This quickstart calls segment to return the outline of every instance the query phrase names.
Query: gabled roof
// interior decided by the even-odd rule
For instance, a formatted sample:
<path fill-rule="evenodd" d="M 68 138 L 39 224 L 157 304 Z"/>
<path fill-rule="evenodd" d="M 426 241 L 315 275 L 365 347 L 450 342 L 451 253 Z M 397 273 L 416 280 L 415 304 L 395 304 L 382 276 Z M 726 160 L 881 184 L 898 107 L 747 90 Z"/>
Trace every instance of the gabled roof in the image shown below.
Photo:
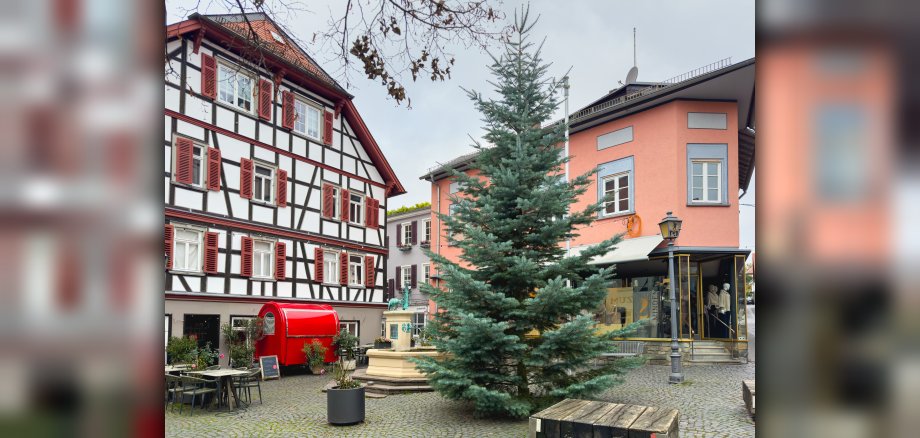
<path fill-rule="evenodd" d="M 278 25 L 264 13 L 205 15 L 194 13 L 187 20 L 169 25 L 166 29 L 166 38 L 182 37 L 187 34 L 207 35 L 209 39 L 236 53 L 245 52 L 247 48 L 260 50 L 265 66 L 275 72 L 285 72 L 284 78 L 304 87 L 334 102 L 337 112 L 341 112 L 354 130 L 357 137 L 384 179 L 387 197 L 407 193 L 352 102 L 353 96 L 346 91 L 327 73 Z M 255 33 L 255 43 L 248 36 L 250 23 Z M 272 33 L 276 34 L 282 41 L 278 41 Z"/>
<path fill-rule="evenodd" d="M 425 174 L 418 179 L 434 182 L 445 178 L 449 176 L 449 170 L 452 169 L 459 171 L 464 171 L 472 164 L 481 152 L 481 150 L 476 150 L 476 151 L 454 158 L 445 163 L 433 167 Z"/>
<path fill-rule="evenodd" d="M 255 38 L 262 48 L 299 67 L 323 82 L 344 92 L 346 91 L 329 75 L 291 38 L 284 31 L 280 26 L 263 13 L 249 13 L 247 14 L 203 15 L 199 17 L 222 26 L 245 40 L 250 41 L 250 24 L 255 34 Z M 282 41 L 276 39 L 273 33 L 279 37 Z"/>

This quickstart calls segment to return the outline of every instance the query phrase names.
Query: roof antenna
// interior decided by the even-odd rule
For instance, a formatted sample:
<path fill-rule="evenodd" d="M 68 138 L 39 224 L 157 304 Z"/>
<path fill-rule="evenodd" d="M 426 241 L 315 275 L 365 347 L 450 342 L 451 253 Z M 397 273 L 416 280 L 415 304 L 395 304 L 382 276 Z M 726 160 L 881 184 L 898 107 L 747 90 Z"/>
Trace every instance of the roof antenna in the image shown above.
<path fill-rule="evenodd" d="M 633 34 L 634 40 L 634 65 L 628 72 L 626 79 L 625 84 L 628 85 L 635 83 L 637 78 L 638 72 L 637 64 L 636 43 L 636 29 L 634 26 L 633 30 L 634 36 Z"/>

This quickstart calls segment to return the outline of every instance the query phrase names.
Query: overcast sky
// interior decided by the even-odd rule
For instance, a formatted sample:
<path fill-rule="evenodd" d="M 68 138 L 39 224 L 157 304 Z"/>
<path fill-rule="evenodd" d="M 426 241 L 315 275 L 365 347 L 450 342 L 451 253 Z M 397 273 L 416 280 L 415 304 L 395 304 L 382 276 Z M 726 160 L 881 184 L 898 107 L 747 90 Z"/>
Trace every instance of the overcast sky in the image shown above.
<path fill-rule="evenodd" d="M 633 27 L 637 28 L 638 80 L 652 82 L 666 79 L 728 57 L 735 63 L 753 57 L 755 49 L 755 17 L 753 0 L 701 1 L 639 1 L 535 0 L 530 2 L 531 14 L 541 17 L 531 36 L 536 42 L 544 38 L 543 59 L 553 64 L 550 72 L 561 77 L 571 66 L 570 109 L 574 111 L 619 86 L 633 62 Z M 390 208 L 431 200 L 429 184 L 418 179 L 430 167 L 473 150 L 469 136 L 479 138 L 482 133 L 480 117 L 460 87 L 471 88 L 488 95 L 490 75 L 486 68 L 490 58 L 484 53 L 458 47 L 455 53 L 456 63 L 449 81 L 433 83 L 424 79 L 407 85 L 407 93 L 412 100 L 412 108 L 397 106 L 380 85 L 353 74 L 350 90 L 359 111 L 408 193 L 388 200 Z M 301 41 L 310 41 L 314 32 L 327 30 L 330 13 L 340 15 L 346 2 L 334 0 L 309 0 L 309 11 L 293 12 L 277 20 Z M 754 207 L 742 205 L 740 247 L 754 249 Z M 331 74 L 340 66 L 316 45 L 307 43 L 305 49 Z M 169 23 L 183 19 L 176 6 L 185 2 L 167 1 Z M 510 15 L 525 2 L 505 1 L 501 8 Z M 212 2 L 210 9 L 202 2 L 200 13 L 228 13 Z M 755 204 L 753 181 L 741 204 Z"/>

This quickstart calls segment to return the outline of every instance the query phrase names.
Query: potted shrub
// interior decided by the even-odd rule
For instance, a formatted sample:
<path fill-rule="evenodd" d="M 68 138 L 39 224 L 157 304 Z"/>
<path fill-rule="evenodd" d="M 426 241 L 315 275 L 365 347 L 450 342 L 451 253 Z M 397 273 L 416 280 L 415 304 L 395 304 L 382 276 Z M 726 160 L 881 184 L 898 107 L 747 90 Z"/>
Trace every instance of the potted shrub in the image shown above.
<path fill-rule="evenodd" d="M 197 341 L 188 337 L 170 337 L 166 347 L 166 350 L 169 364 L 191 364 L 197 361 Z"/>
<path fill-rule="evenodd" d="M 374 339 L 374 348 L 377 349 L 387 349 L 392 348 L 392 344 L 390 340 L 382 336 L 380 336 Z"/>
<path fill-rule="evenodd" d="M 355 359 L 357 351 L 358 341 L 357 336 L 353 335 L 343 328 L 333 339 L 332 343 L 332 347 L 342 362 L 345 370 L 351 370 L 355 369 Z"/>
<path fill-rule="evenodd" d="M 314 339 L 311 343 L 305 343 L 303 349 L 306 360 L 306 364 L 313 374 L 320 374 L 324 373 L 324 361 L 327 349 L 319 340 Z"/>
<path fill-rule="evenodd" d="M 340 355 L 333 368 L 333 374 L 335 386 L 327 390 L 327 421 L 334 425 L 344 425 L 362 423 L 365 419 L 365 388 L 358 382 L 352 379 L 346 367 L 346 355 Z"/>

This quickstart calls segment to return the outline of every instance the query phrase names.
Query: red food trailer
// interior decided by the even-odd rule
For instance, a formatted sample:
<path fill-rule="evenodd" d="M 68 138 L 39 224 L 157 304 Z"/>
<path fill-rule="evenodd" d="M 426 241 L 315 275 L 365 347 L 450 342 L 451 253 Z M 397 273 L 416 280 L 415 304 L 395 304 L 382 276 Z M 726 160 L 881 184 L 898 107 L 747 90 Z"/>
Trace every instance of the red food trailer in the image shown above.
<path fill-rule="evenodd" d="M 264 337 L 255 344 L 255 357 L 277 355 L 279 365 L 301 365 L 306 363 L 303 347 L 305 343 L 310 343 L 315 339 L 320 341 L 327 349 L 325 361 L 332 362 L 337 359 L 330 344 L 338 331 L 339 319 L 336 311 L 329 305 L 283 303 L 269 302 L 264 304 L 258 315 L 264 322 Z"/>

